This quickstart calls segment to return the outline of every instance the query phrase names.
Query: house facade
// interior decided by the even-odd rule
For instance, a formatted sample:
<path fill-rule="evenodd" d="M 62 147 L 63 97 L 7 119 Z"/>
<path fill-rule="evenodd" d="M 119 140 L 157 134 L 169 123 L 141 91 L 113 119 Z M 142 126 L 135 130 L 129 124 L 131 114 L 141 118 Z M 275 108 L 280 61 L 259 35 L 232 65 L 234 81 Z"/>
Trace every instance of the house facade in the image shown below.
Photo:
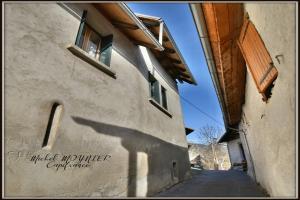
<path fill-rule="evenodd" d="M 296 175 L 296 113 L 295 109 L 296 87 L 296 46 L 297 42 L 296 27 L 296 3 L 260 3 L 214 4 L 210 3 L 204 4 L 192 4 L 191 8 L 205 54 L 212 79 L 222 108 L 226 129 L 226 133 L 220 138 L 218 142 L 227 142 L 229 150 L 230 157 L 233 162 L 241 162 L 244 158 L 247 163 L 247 173 L 273 197 L 292 197 L 297 196 L 296 191 L 297 184 Z"/>
<path fill-rule="evenodd" d="M 162 19 L 148 16 L 137 16 L 123 3 L 98 4 L 82 3 L 4 3 L 5 42 L 4 47 L 5 96 L 4 153 L 4 195 L 9 197 L 22 196 L 32 197 L 77 196 L 81 197 L 149 196 L 190 177 L 190 169 L 186 137 L 177 85 L 177 81 L 197 84 L 194 79 Z"/>

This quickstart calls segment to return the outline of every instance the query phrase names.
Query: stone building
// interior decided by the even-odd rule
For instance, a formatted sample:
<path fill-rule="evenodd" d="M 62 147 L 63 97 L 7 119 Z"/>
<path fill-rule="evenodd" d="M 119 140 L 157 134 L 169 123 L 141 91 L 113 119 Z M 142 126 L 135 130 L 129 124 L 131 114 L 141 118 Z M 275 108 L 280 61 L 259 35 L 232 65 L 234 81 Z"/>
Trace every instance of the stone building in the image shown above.
<path fill-rule="evenodd" d="M 258 183 L 267 190 L 271 197 L 296 197 L 296 134 L 295 117 L 296 60 L 296 46 L 297 42 L 296 31 L 296 3 L 286 3 L 218 3 L 191 4 L 191 8 L 205 54 L 209 70 L 222 108 L 226 132 L 219 142 L 227 142 L 231 159 L 239 163 L 244 155 L 247 162 L 248 174 Z"/>
<path fill-rule="evenodd" d="M 137 16 L 123 3 L 4 3 L 4 50 L 5 75 L 4 86 L 5 109 L 4 160 L 4 196 L 11 197 L 95 196 L 99 197 L 128 196 L 149 196 L 188 178 L 190 174 L 187 145 L 177 84 L 185 82 L 192 84 L 196 83 L 172 37 L 165 23 L 161 18 L 141 15 Z"/>

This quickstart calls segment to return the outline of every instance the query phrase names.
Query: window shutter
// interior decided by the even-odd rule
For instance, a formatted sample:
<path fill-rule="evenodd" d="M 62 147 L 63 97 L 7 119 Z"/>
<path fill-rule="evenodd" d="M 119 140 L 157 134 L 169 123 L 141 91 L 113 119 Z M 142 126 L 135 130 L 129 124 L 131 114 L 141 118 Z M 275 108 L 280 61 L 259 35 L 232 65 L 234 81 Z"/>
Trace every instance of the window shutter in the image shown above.
<path fill-rule="evenodd" d="M 273 81 L 277 78 L 278 72 L 273 63 L 268 51 L 267 50 L 262 39 L 256 29 L 253 23 L 249 19 L 245 18 L 244 23 L 241 30 L 241 33 L 238 39 L 238 45 L 242 53 L 245 60 L 254 80 L 259 91 L 263 96 L 263 100 L 266 101 L 270 94 L 266 94 L 270 92 L 269 88 L 273 86 L 272 85 Z"/>
<path fill-rule="evenodd" d="M 112 47 L 113 39 L 113 35 L 109 35 L 101 38 L 100 53 L 100 61 L 107 65 L 108 66 L 110 66 L 111 57 Z"/>
<path fill-rule="evenodd" d="M 76 39 L 75 44 L 76 45 L 80 47 L 82 46 L 83 39 L 82 34 L 84 33 L 84 29 L 87 17 L 87 10 L 84 10 L 82 15 L 80 24 Z"/>

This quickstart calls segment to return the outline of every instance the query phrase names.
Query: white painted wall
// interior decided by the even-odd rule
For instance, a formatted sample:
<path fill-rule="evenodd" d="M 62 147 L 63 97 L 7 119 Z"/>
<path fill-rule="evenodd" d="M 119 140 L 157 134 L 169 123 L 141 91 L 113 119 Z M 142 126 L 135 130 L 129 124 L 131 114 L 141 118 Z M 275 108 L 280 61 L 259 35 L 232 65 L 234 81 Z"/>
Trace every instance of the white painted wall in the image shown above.
<path fill-rule="evenodd" d="M 243 107 L 244 116 L 245 120 L 240 123 L 240 129 L 245 128 L 246 130 L 249 147 L 253 161 L 257 181 L 266 189 L 271 196 L 280 197 L 292 197 L 296 195 L 296 155 L 295 98 L 296 70 L 296 43 L 296 3 L 245 3 L 245 9 L 262 38 L 279 73 L 279 74 L 272 91 L 272 95 L 268 103 L 263 102 L 249 71 L 248 71 L 246 79 L 245 103 Z M 282 55 L 279 62 L 275 57 L 277 55 Z"/>
<path fill-rule="evenodd" d="M 75 12 L 79 13 L 84 9 L 88 9 L 88 18 L 99 33 L 104 35 L 113 33 L 114 37 L 113 48 L 110 67 L 116 72 L 116 80 L 71 53 L 66 47 L 70 44 L 74 44 L 79 26 L 80 19 L 55 3 L 5 3 L 4 8 L 5 58 L 5 79 L 4 83 L 5 91 L 5 150 L 5 186 L 4 191 L 6 196 L 88 196 L 107 197 L 135 195 L 151 195 L 174 184 L 172 177 L 172 161 L 181 158 L 178 164 L 180 182 L 190 174 L 185 132 L 179 98 L 177 90 L 162 81 L 168 92 L 168 101 L 172 114 L 171 118 L 151 104 L 148 99 L 149 95 L 149 86 L 147 78 L 147 67 L 141 54 L 140 49 L 118 30 L 90 4 L 76 4 Z M 49 153 L 54 154 L 108 154 L 112 156 L 107 162 L 95 163 L 89 168 L 80 168 L 57 171 L 51 168 L 47 168 L 45 162 L 32 163 L 30 159 L 32 155 Z M 61 102 L 64 108 L 55 141 L 50 151 L 42 149 L 42 145 L 52 105 L 56 101 Z"/>
<path fill-rule="evenodd" d="M 232 166 L 235 163 L 241 163 L 243 159 L 241 150 L 239 146 L 239 143 L 241 143 L 241 141 L 239 137 L 238 139 L 232 140 L 228 142 L 227 143 L 228 150 L 230 158 L 231 164 Z"/>

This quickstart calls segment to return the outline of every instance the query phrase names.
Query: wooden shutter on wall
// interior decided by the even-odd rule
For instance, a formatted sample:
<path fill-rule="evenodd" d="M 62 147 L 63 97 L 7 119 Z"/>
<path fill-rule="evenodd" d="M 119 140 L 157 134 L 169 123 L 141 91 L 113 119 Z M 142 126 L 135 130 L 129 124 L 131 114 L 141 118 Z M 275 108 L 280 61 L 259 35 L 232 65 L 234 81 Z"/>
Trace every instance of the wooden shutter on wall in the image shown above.
<path fill-rule="evenodd" d="M 242 53 L 245 60 L 254 80 L 259 91 L 263 95 L 263 99 L 265 102 L 270 94 L 265 94 L 270 91 L 269 89 L 272 85 L 273 81 L 277 78 L 278 72 L 273 63 L 268 51 L 267 50 L 262 39 L 256 29 L 253 23 L 249 19 L 245 18 L 243 26 L 237 43 Z"/>

